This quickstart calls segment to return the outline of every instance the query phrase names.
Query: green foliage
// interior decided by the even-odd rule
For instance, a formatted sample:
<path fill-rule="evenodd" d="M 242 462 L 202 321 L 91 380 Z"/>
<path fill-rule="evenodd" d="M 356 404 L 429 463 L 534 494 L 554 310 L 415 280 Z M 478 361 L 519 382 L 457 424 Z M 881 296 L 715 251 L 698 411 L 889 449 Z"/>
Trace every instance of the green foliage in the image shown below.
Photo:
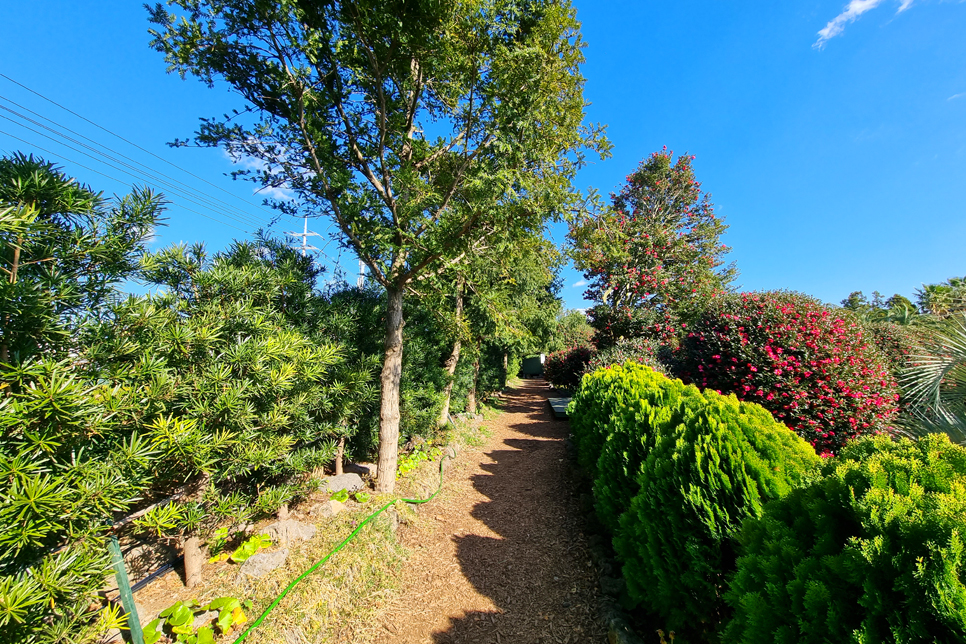
<path fill-rule="evenodd" d="M 554 387 L 560 389 L 575 390 L 580 384 L 580 380 L 585 371 L 588 364 L 595 352 L 592 347 L 576 347 L 551 354 L 547 356 L 544 365 L 544 378 Z"/>
<path fill-rule="evenodd" d="M 0 220 L 0 363 L 17 364 L 41 352 L 49 358 L 64 358 L 74 345 L 73 336 L 81 325 L 99 316 L 103 307 L 115 296 L 117 283 L 129 276 L 137 266 L 138 259 L 160 218 L 163 199 L 148 190 L 135 189 L 131 194 L 110 203 L 86 186 L 79 184 L 50 162 L 15 152 L 11 157 L 0 158 L 0 209 L 7 212 Z"/>
<path fill-rule="evenodd" d="M 261 549 L 269 547 L 272 545 L 270 538 L 262 534 L 256 534 L 246 540 L 230 555 L 229 559 L 234 563 L 242 563 L 247 560 Z"/>
<path fill-rule="evenodd" d="M 966 278 L 953 277 L 941 283 L 926 285 L 916 291 L 917 302 L 920 309 L 923 313 L 927 313 L 939 318 L 945 318 L 956 313 L 966 311 Z"/>
<path fill-rule="evenodd" d="M 823 466 L 824 477 L 767 506 L 763 515 L 746 523 L 741 534 L 741 556 L 726 598 L 735 613 L 725 632 L 724 641 L 755 643 L 774 642 L 961 642 L 966 628 L 966 560 L 962 540 L 966 530 L 966 449 L 951 444 L 945 435 L 936 434 L 914 441 L 884 437 L 866 438 L 849 444 L 838 457 L 830 459 Z"/>
<path fill-rule="evenodd" d="M 579 346 L 589 346 L 594 338 L 594 329 L 590 324 L 586 314 L 579 310 L 567 310 L 556 319 L 556 326 L 553 344 L 549 348 L 556 351 Z"/>
<path fill-rule="evenodd" d="M 761 515 L 763 503 L 781 497 L 806 481 L 821 461 L 810 447 L 760 407 L 668 379 L 648 367 L 632 362 L 601 369 L 585 377 L 568 410 L 579 462 L 594 479 L 595 507 L 603 525 L 615 534 L 614 542 L 632 600 L 640 601 L 678 631 L 704 624 L 711 630 L 722 609 L 720 598 L 724 577 L 734 568 L 733 542 L 743 519 Z"/>
<path fill-rule="evenodd" d="M 235 627 L 245 623 L 248 619 L 242 607 L 251 609 L 252 602 L 248 600 L 242 601 L 234 597 L 219 597 L 204 605 L 200 604 L 196 600 L 180 601 L 159 613 L 159 618 L 151 621 L 144 630 L 145 644 L 154 644 L 166 635 L 178 642 L 189 644 L 214 644 L 215 628 L 222 634 L 227 633 Z M 216 610 L 218 614 L 213 623 L 199 625 L 196 631 L 193 625 L 197 615 Z"/>
<path fill-rule="evenodd" d="M 704 402 L 691 397 L 690 402 L 697 406 L 680 412 L 680 423 L 670 431 L 658 435 L 640 470 L 639 491 L 622 517 L 614 545 L 623 563 L 630 594 L 667 619 L 668 625 L 679 629 L 699 622 L 714 623 L 723 609 L 720 599 L 724 578 L 734 567 L 733 541 L 744 518 L 759 516 L 766 501 L 782 497 L 807 479 L 820 461 L 808 445 L 775 420 L 761 407 L 711 392 L 703 392 Z"/>
<path fill-rule="evenodd" d="M 897 410 L 898 390 L 883 357 L 855 317 L 841 309 L 830 309 L 811 297 L 796 293 L 781 292 L 730 294 L 715 301 L 693 325 L 689 326 L 678 353 L 677 370 L 682 379 L 706 389 L 732 393 L 740 399 L 760 404 L 813 445 L 819 453 L 834 453 L 849 440 L 857 436 L 885 430 Z"/>
<path fill-rule="evenodd" d="M 333 493 L 330 497 L 330 499 L 341 503 L 348 501 L 349 497 L 348 490 L 343 489 Z"/>
<path fill-rule="evenodd" d="M 211 481 L 201 500 L 186 502 L 172 532 L 186 534 L 211 529 L 240 506 L 252 506 L 253 513 L 270 513 L 300 493 L 305 474 L 332 461 L 334 442 L 373 397 L 371 364 L 348 365 L 339 346 L 328 342 L 304 322 L 301 329 L 289 318 L 292 289 L 304 291 L 304 273 L 284 263 L 253 258 L 246 245 L 238 245 L 209 259 L 202 246 L 169 248 L 143 258 L 142 278 L 165 289 L 156 294 L 128 298 L 109 307 L 109 323 L 94 328 L 89 339 L 91 364 L 106 381 L 119 382 L 143 392 L 146 437 L 160 454 L 155 467 L 155 487 L 161 491 L 192 481 Z"/>
<path fill-rule="evenodd" d="M 103 316 L 120 280 L 129 277 L 160 214 L 161 199 L 143 190 L 109 203 L 44 161 L 18 154 L 0 160 L 0 477 L 0 641 L 79 643 L 95 642 L 105 630 L 118 626 L 122 618 L 116 610 L 88 612 L 111 567 L 103 534 L 117 514 L 131 507 L 150 483 L 157 450 L 139 426 L 141 399 L 136 391 L 96 378 L 87 362 L 80 332 Z"/>
<path fill-rule="evenodd" d="M 438 274 L 486 248 L 490 240 L 539 229 L 550 215 L 575 207 L 578 197 L 571 184 L 588 148 L 608 150 L 598 128 L 583 128 L 582 43 L 575 9 L 563 0 L 486 0 L 480 3 L 390 2 L 265 3 L 248 0 L 174 0 L 149 8 L 154 46 L 178 74 L 192 75 L 211 85 L 223 81 L 243 98 L 246 118 L 205 119 L 195 140 L 201 145 L 225 148 L 231 156 L 260 159 L 265 170 L 235 173 L 265 186 L 287 185 L 300 198 L 273 204 L 290 215 L 298 209 L 331 215 L 344 242 L 368 265 L 372 279 L 385 289 L 389 304 L 386 324 L 378 489 L 391 492 L 399 430 L 397 416 L 403 342 L 403 295 L 421 279 Z"/>
<path fill-rule="evenodd" d="M 914 435 L 922 435 L 933 432 L 945 432 L 958 444 L 966 444 L 966 313 L 953 314 L 939 327 L 935 329 L 924 350 L 913 356 L 913 362 L 903 375 L 904 392 L 909 402 L 911 420 L 902 427 Z"/>
<path fill-rule="evenodd" d="M 437 447 L 429 447 L 425 444 L 420 444 L 410 452 L 401 456 L 399 462 L 397 478 L 408 474 L 417 468 L 421 463 L 438 459 L 441 455 L 441 450 Z"/>

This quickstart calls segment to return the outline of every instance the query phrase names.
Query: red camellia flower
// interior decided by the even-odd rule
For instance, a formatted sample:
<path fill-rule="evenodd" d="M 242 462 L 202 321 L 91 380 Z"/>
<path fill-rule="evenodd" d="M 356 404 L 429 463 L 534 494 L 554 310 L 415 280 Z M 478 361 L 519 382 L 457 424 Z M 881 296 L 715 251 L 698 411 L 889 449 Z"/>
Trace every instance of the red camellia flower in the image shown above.
<path fill-rule="evenodd" d="M 896 412 L 898 390 L 881 352 L 864 335 L 858 321 L 848 316 L 834 315 L 817 300 L 796 292 L 729 294 L 714 301 L 682 340 L 679 353 L 680 375 L 687 382 L 735 394 L 739 399 L 748 399 L 763 405 L 776 417 L 812 444 L 820 454 L 834 454 L 850 438 L 884 430 Z"/>

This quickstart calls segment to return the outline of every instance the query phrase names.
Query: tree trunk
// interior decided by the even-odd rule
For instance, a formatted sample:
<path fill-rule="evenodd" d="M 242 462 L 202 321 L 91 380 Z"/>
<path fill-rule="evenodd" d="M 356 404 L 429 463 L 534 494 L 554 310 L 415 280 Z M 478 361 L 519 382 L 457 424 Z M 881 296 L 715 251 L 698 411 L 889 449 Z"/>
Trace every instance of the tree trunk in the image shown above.
<path fill-rule="evenodd" d="M 471 386 L 467 396 L 467 413 L 473 414 L 477 414 L 477 390 L 480 365 L 479 351 L 477 351 L 477 355 L 474 359 L 473 366 L 473 376 Z"/>
<path fill-rule="evenodd" d="M 380 418 L 380 441 L 377 474 L 376 491 L 382 493 L 391 493 L 394 489 L 397 467 L 400 416 L 399 405 L 403 342 L 402 331 L 404 323 L 402 307 L 404 288 L 387 288 L 388 304 L 386 319 L 386 328 L 384 362 L 381 375 Z"/>
<path fill-rule="evenodd" d="M 344 472 L 343 467 L 343 463 L 346 439 L 344 435 L 339 438 L 335 461 L 335 475 L 340 477 Z"/>
<path fill-rule="evenodd" d="M 439 421 L 439 426 L 445 426 L 448 420 L 452 392 L 454 384 L 454 377 L 460 356 L 461 344 L 459 326 L 461 321 L 463 308 L 463 281 L 461 277 L 457 284 L 457 293 L 455 317 L 457 324 L 457 334 L 451 354 L 447 359 L 444 364 L 445 369 L 449 377 L 448 381 L 444 389 L 444 399 Z"/>
<path fill-rule="evenodd" d="M 502 363 L 503 371 L 503 382 L 504 388 L 507 384 L 509 379 L 508 364 L 508 352 L 505 351 L 503 354 L 503 365 Z"/>
<path fill-rule="evenodd" d="M 200 538 L 197 536 L 192 536 L 185 539 L 183 546 L 185 573 L 185 587 L 192 588 L 202 581 L 202 570 L 204 559 L 200 544 Z"/>

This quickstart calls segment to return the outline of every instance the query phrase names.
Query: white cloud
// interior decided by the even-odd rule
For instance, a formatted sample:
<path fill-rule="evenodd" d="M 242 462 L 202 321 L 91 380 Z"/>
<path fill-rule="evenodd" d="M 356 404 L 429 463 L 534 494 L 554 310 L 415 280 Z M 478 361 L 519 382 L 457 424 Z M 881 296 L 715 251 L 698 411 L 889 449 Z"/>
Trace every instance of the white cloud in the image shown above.
<path fill-rule="evenodd" d="M 284 185 L 279 187 L 265 186 L 254 189 L 252 193 L 281 201 L 295 199 L 295 194 Z M 237 158 L 228 152 L 224 152 L 225 155 L 233 164 L 241 166 L 245 169 L 261 173 L 269 166 L 262 160 L 254 157 L 248 156 Z"/>
<path fill-rule="evenodd" d="M 587 285 L 587 281 L 582 279 L 572 285 L 573 288 L 577 288 L 582 287 Z"/>
<path fill-rule="evenodd" d="M 958 93 L 951 96 L 947 98 L 947 101 L 950 101 L 966 96 L 966 92 L 962 92 L 964 93 Z"/>
<path fill-rule="evenodd" d="M 841 13 L 834 18 L 822 29 L 818 33 L 819 39 L 814 43 L 813 48 L 822 49 L 828 40 L 842 34 L 846 25 L 856 20 L 865 13 L 879 6 L 885 0 L 850 0 Z M 896 14 L 901 13 L 908 9 L 916 0 L 899 0 L 899 6 Z"/>

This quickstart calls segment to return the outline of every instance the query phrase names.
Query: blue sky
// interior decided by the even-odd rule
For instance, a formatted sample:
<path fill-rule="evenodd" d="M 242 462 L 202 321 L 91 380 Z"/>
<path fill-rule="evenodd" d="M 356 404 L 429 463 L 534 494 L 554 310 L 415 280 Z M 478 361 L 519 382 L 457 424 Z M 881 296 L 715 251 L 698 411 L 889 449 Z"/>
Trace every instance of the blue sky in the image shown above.
<path fill-rule="evenodd" d="M 695 155 L 696 174 L 731 228 L 725 238 L 741 273 L 738 283 L 745 289 L 794 289 L 835 303 L 854 290 L 911 295 L 919 285 L 966 273 L 962 247 L 966 226 L 966 2 L 934 0 L 805 0 L 797 2 L 615 2 L 576 0 L 586 42 L 588 120 L 606 123 L 615 155 L 584 170 L 577 183 L 609 194 L 646 155 L 664 146 Z M 238 104 L 223 88 L 214 90 L 166 74 L 161 56 L 148 49 L 146 14 L 137 2 L 104 1 L 93 3 L 36 0 L 6 11 L 0 26 L 0 72 L 217 186 L 218 190 L 121 141 L 0 77 L 0 105 L 26 114 L 17 103 L 230 204 L 198 205 L 175 195 L 167 227 L 159 230 L 157 244 L 203 240 L 214 250 L 271 219 L 250 187 L 222 176 L 232 168 L 220 151 L 166 148 L 164 142 L 191 134 L 199 116 L 215 116 Z M 137 180 L 0 118 L 0 130 L 31 142 L 30 146 L 0 132 L 0 152 L 31 149 L 61 162 L 69 172 L 106 193 L 123 192 Z M 564 296 L 569 307 L 584 307 L 578 272 L 566 271 Z M 325 251 L 352 273 L 353 261 L 332 244 Z M 301 223 L 290 220 L 277 223 L 273 230 L 292 230 Z M 117 182 L 80 167 L 79 163 L 121 180 Z M 211 214 L 223 221 L 211 221 L 185 209 Z M 554 236 L 562 241 L 563 226 L 554 227 Z"/>

